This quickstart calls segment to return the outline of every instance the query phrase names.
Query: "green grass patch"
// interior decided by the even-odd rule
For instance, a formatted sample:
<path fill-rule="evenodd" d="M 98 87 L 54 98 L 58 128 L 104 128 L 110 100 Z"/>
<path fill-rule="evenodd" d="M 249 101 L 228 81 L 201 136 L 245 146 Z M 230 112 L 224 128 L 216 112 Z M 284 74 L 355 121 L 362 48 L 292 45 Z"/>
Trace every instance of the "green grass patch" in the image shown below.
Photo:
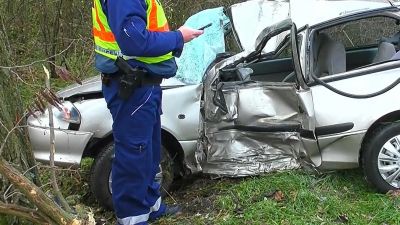
<path fill-rule="evenodd" d="M 365 183 L 359 170 L 339 172 L 318 176 L 299 171 L 276 173 L 258 177 L 248 178 L 237 184 L 228 183 L 225 187 L 219 182 L 217 190 L 221 191 L 215 202 L 213 213 L 199 216 L 193 215 L 186 215 L 175 219 L 169 218 L 162 220 L 155 224 L 215 224 L 232 225 L 255 224 L 328 224 L 400 224 L 400 199 L 393 199 L 386 195 L 378 194 Z M 279 190 L 283 195 L 275 195 Z"/>

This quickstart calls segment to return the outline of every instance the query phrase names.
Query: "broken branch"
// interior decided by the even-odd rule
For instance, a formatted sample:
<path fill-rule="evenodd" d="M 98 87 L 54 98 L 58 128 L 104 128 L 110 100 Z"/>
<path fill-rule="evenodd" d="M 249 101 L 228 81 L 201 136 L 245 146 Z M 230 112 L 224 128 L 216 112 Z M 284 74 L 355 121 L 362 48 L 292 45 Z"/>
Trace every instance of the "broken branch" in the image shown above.
<path fill-rule="evenodd" d="M 36 224 L 42 224 L 44 225 L 51 224 L 39 214 L 38 211 L 33 209 L 20 206 L 13 204 L 6 204 L 2 202 L 0 202 L 0 213 L 14 216 L 25 219 L 32 222 Z"/>

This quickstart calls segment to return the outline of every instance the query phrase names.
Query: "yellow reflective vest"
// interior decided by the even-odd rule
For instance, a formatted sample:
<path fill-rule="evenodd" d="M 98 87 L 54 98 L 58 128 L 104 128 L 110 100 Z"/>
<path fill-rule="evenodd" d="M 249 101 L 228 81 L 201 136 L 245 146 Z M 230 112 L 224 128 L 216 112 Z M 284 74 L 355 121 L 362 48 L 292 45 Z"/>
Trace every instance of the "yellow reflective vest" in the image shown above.
<path fill-rule="evenodd" d="M 126 59 L 134 59 L 141 62 L 148 64 L 153 64 L 162 62 L 168 60 L 172 58 L 172 52 L 161 56 L 155 57 L 147 57 L 129 56 L 123 55 L 120 48 L 117 43 L 113 34 L 109 26 L 106 15 L 103 11 L 100 0 L 94 0 L 92 9 L 93 33 L 95 48 L 95 50 L 97 53 L 114 60 L 119 56 L 120 56 Z M 169 30 L 168 22 L 163 9 L 161 5 L 157 0 L 146 0 L 147 8 L 147 29 L 150 31 L 165 32 Z"/>

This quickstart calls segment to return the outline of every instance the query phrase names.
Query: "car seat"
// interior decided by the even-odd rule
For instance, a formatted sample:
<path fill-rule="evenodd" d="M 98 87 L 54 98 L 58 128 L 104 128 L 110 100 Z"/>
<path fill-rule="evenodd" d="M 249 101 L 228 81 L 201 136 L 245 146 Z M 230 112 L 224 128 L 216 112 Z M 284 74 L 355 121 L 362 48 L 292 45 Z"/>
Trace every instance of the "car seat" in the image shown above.
<path fill-rule="evenodd" d="M 346 53 L 345 48 L 343 44 L 330 38 L 327 34 L 323 33 L 318 33 L 314 40 L 314 48 L 313 48 L 315 67 L 314 73 L 319 77 L 341 73 L 346 71 Z"/>
<path fill-rule="evenodd" d="M 378 47 L 378 51 L 373 60 L 372 63 L 378 63 L 390 60 L 396 53 L 395 47 L 392 43 L 386 42 L 381 42 Z"/>

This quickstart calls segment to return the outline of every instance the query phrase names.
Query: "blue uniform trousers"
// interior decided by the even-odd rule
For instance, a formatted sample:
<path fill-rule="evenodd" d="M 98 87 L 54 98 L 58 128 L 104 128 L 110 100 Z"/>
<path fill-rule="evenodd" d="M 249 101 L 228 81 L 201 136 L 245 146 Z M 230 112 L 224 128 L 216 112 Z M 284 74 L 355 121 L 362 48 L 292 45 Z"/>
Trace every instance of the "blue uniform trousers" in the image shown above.
<path fill-rule="evenodd" d="M 155 180 L 155 176 L 159 171 L 161 139 L 161 127 L 160 122 L 162 91 L 160 85 L 150 85 L 141 87 L 135 90 L 128 100 L 123 100 L 118 97 L 119 82 L 115 80 L 111 80 L 111 84 L 107 86 L 103 85 L 103 94 L 113 118 L 113 132 L 115 147 L 115 156 L 112 166 L 112 196 L 115 212 L 117 217 L 118 223 L 122 225 L 141 224 L 147 224 L 148 219 L 154 219 L 165 213 L 165 205 L 161 203 L 161 199 L 159 191 L 160 186 Z"/>

